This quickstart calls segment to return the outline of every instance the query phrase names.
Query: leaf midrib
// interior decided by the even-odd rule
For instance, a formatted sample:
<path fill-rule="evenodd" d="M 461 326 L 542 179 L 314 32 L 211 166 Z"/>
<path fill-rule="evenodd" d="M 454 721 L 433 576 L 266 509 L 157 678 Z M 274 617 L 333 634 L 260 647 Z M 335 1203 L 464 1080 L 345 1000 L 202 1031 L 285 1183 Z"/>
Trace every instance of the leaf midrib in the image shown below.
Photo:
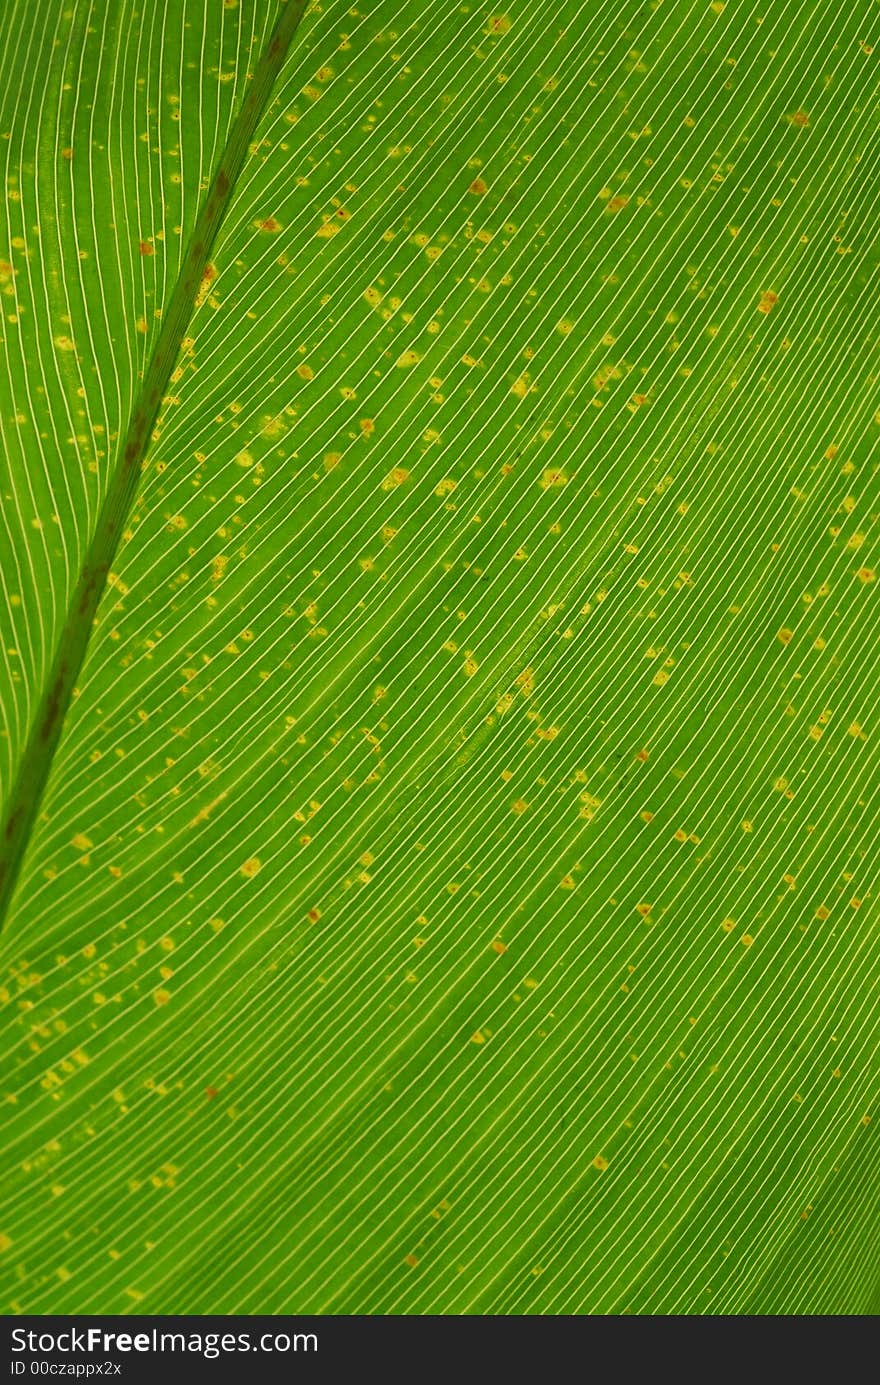
<path fill-rule="evenodd" d="M 71 701 L 73 690 L 91 640 L 96 613 L 132 506 L 160 407 L 193 312 L 212 248 L 248 154 L 251 141 L 309 0 L 287 0 L 254 70 L 208 188 L 185 251 L 178 276 L 162 314 L 162 326 L 124 433 L 84 561 L 75 583 L 54 656 L 41 693 L 9 797 L 0 832 L 0 930 L 5 922 Z"/>

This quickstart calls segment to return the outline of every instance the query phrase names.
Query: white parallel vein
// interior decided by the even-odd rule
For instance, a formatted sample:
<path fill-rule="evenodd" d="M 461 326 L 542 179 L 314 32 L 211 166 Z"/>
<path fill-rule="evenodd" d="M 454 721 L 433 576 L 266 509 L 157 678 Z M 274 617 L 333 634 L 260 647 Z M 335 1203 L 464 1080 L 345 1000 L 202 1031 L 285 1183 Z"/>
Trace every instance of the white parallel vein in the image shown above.
<path fill-rule="evenodd" d="M 356 301 L 360 304 L 361 296 L 361 287 L 356 270 L 346 281 L 337 285 L 337 291 L 346 286 L 348 282 L 357 285 L 356 292 Z M 167 433 L 163 435 L 163 445 L 168 448 L 174 440 L 174 425 L 172 424 Z M 305 301 L 304 297 L 302 300 L 294 300 L 291 305 L 291 316 L 295 312 L 300 303 Z M 395 175 L 389 175 L 384 187 L 389 190 L 395 180 Z M 371 355 L 369 348 L 365 348 L 359 353 L 372 363 Z M 454 43 L 450 41 L 450 62 L 454 61 L 455 55 L 455 48 Z M 432 63 L 429 71 L 433 72 L 438 58 L 432 51 Z M 438 120 L 437 127 L 438 132 L 443 130 L 445 120 Z M 254 437 L 248 437 L 243 445 L 248 446 L 254 443 Z M 323 549 L 319 546 L 315 551 L 315 556 L 320 558 Z M 149 499 L 150 491 L 149 484 L 145 490 L 145 498 Z M 274 286 L 270 285 L 267 288 L 267 293 L 275 293 Z M 310 323 L 304 323 L 304 333 L 308 333 Z M 259 379 L 252 382 L 254 387 L 258 387 L 260 383 Z M 405 109 L 406 101 L 402 99 L 400 105 Z M 182 450 L 187 444 L 184 442 L 179 445 Z M 475 89 L 474 100 L 476 100 L 479 94 Z M 149 576 L 149 569 L 141 580 Z M 376 218 L 377 225 L 381 223 L 381 218 Z M 223 391 L 219 390 L 217 395 L 222 397 Z M 363 503 L 363 509 L 367 507 L 366 499 Z M 380 209 L 385 207 L 386 203 L 382 202 Z M 222 288 L 222 274 L 219 282 Z M 328 133 L 328 137 L 332 136 L 332 131 Z M 316 324 L 320 320 L 315 318 Z M 323 343 L 319 342 L 319 346 Z"/>
<path fill-rule="evenodd" d="M 880 1184 L 869 1147 L 879 1074 L 875 1031 L 878 621 L 876 612 L 877 80 L 874 6 L 716 6 L 685 0 L 648 10 L 631 0 L 419 11 L 382 0 L 366 12 L 326 3 L 311 12 L 253 145 L 163 407 L 3 944 L 7 1014 L 4 1132 L 12 1170 L 0 1217 L 11 1311 L 272 1312 L 717 1313 L 865 1311 L 877 1295 L 865 1234 Z M 0 707 L 11 774 L 118 429 L 151 351 L 183 241 L 268 21 L 263 6 L 171 0 L 143 15 L 123 0 L 76 0 L 60 27 L 48 83 L 22 82 L 7 158 L 25 200 L 6 203 L 18 331 L 3 336 L 12 389 L 2 394 Z M 21 29 L 43 53 L 50 21 L 19 8 Z M 75 157 L 31 159 L 37 129 Z"/>
<path fill-rule="evenodd" d="M 270 40 L 253 67 L 249 88 L 230 128 L 222 159 L 211 179 L 188 239 L 174 287 L 162 314 L 162 325 L 124 430 L 119 433 L 117 451 L 93 530 L 60 627 L 51 665 L 47 670 L 4 812 L 0 861 L 0 913 L 4 922 L 18 883 L 19 870 L 37 821 L 46 784 L 92 634 L 97 609 L 108 582 L 112 585 L 112 566 L 135 502 L 143 463 L 159 417 L 165 389 L 176 378 L 174 368 L 207 266 L 209 255 L 233 187 L 250 151 L 250 142 L 309 0 L 290 0 L 278 10 Z"/>

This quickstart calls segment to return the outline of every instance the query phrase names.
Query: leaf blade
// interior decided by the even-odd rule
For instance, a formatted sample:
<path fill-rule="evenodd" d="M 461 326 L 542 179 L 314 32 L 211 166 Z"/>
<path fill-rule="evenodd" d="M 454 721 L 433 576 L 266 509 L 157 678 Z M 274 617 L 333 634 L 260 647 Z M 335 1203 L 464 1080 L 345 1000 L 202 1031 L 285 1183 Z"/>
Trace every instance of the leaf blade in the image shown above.
<path fill-rule="evenodd" d="M 154 426 L 202 285 L 212 248 L 246 157 L 250 141 L 309 0 L 289 0 L 282 8 L 274 31 L 257 67 L 195 224 L 168 307 L 105 494 L 83 566 L 76 581 L 58 645 L 6 806 L 0 832 L 0 924 L 2 930 L 74 689 L 90 639 L 95 616 L 133 504 L 146 452 L 151 444 Z"/>
<path fill-rule="evenodd" d="M 192 1311 L 549 1312 L 814 1311 L 869 1302 L 852 1194 L 861 1178 L 868 1222 L 877 1185 L 872 1109 L 870 828 L 876 787 L 870 692 L 877 670 L 860 652 L 877 616 L 848 540 L 871 516 L 870 362 L 856 348 L 872 318 L 871 197 L 861 187 L 872 117 L 857 41 L 869 10 L 838 16 L 770 9 L 762 32 L 745 13 L 674 5 L 651 13 L 633 58 L 632 10 L 566 9 L 551 27 L 531 5 L 497 38 L 478 14 L 407 28 L 389 4 L 354 24 L 329 11 L 313 52 L 291 63 L 215 250 L 217 278 L 194 318 L 191 353 L 155 449 L 60 752 L 5 949 L 30 1009 L 18 1023 L 11 1149 L 40 1168 L 17 1169 L 9 1235 L 31 1260 L 50 1238 L 46 1201 L 71 1240 L 44 1260 L 61 1287 L 24 1266 L 24 1303 Z M 804 127 L 791 124 L 814 49 L 829 66 Z M 820 1255 L 838 1212 L 846 1220 L 832 1267 Z M 851 254 L 826 253 L 843 206 Z"/>

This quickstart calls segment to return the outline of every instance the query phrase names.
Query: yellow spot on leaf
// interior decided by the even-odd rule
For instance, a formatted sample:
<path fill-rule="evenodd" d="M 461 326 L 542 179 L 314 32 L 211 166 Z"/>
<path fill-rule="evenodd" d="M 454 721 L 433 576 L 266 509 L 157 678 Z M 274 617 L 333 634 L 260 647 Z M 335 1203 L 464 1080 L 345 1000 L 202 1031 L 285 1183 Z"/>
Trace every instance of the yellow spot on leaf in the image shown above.
<path fill-rule="evenodd" d="M 568 475 L 561 468 L 555 467 L 545 470 L 539 482 L 542 489 L 560 488 L 568 482 Z"/>
<path fill-rule="evenodd" d="M 403 468 L 394 468 L 384 479 L 381 484 L 383 490 L 389 491 L 406 483 L 409 479 L 410 472 Z"/>
<path fill-rule="evenodd" d="M 523 697 L 529 698 L 534 690 L 535 680 L 534 672 L 531 668 L 527 668 L 520 673 L 515 679 L 515 683 L 520 689 Z"/>

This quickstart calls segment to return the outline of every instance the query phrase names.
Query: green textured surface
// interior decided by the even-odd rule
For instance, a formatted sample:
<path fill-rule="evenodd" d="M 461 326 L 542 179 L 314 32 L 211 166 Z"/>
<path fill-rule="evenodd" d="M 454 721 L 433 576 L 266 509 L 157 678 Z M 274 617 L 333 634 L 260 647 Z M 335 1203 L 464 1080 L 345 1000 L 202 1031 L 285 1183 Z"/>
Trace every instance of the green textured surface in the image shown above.
<path fill-rule="evenodd" d="M 809 1314 L 875 1312 L 878 1300 L 877 803 L 878 87 L 879 5 L 521 1 L 505 8 L 381 1 L 311 8 L 282 70 L 212 253 L 214 271 L 186 332 L 3 932 L 5 1186 L 0 1214 L 4 1305 L 20 1312 L 184 1312 Z M 0 19 L 2 369 L 0 373 L 0 786 L 7 800 L 115 459 L 198 211 L 277 8 L 266 4 L 5 1 Z"/>

